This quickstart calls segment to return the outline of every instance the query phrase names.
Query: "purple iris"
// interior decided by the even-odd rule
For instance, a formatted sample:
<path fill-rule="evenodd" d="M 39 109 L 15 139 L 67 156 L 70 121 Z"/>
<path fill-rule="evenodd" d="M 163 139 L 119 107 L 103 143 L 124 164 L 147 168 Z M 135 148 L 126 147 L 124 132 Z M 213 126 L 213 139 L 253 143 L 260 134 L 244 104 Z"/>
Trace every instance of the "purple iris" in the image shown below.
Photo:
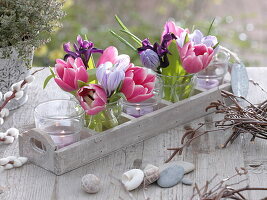
<path fill-rule="evenodd" d="M 82 38 L 79 34 L 77 37 L 77 40 L 78 44 L 73 44 L 75 51 L 72 51 L 70 42 L 64 44 L 63 46 L 64 50 L 67 54 L 64 56 L 64 60 L 65 60 L 70 56 L 74 58 L 80 57 L 85 65 L 86 68 L 88 68 L 88 63 L 92 53 L 103 53 L 103 51 L 102 49 L 98 49 L 94 47 L 94 43 L 90 41 L 84 40 Z"/>
<path fill-rule="evenodd" d="M 137 49 L 139 54 L 140 54 L 141 61 L 144 66 L 154 70 L 160 68 L 164 68 L 170 65 L 167 57 L 168 52 L 170 55 L 170 53 L 167 48 L 168 47 L 168 43 L 172 40 L 177 39 L 175 35 L 172 33 L 168 33 L 164 35 L 162 41 L 160 45 L 157 42 L 152 45 L 149 40 L 148 38 L 144 39 L 142 42 L 142 47 L 141 47 Z M 157 54 L 158 58 L 156 56 Z"/>

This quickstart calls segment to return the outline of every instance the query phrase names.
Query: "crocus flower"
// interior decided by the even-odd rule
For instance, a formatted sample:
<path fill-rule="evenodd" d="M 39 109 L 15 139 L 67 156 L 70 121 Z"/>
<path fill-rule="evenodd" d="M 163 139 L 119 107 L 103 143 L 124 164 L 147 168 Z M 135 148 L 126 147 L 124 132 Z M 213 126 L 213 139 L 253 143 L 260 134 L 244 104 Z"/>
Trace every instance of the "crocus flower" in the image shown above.
<path fill-rule="evenodd" d="M 105 105 L 107 101 L 107 97 L 105 92 L 101 86 L 96 84 L 89 84 L 88 86 L 84 86 L 78 90 L 77 94 L 77 98 L 79 101 L 82 107 L 88 115 L 95 115 L 101 111 L 105 109 Z"/>
<path fill-rule="evenodd" d="M 144 68 L 135 66 L 130 68 L 126 71 L 125 78 L 122 85 L 121 91 L 125 96 L 127 100 L 128 101 L 133 103 L 140 102 L 144 101 L 152 97 L 153 97 L 153 91 L 155 84 L 155 75 L 151 74 L 148 74 Z"/>
<path fill-rule="evenodd" d="M 189 73 L 196 73 L 206 68 L 209 64 L 213 57 L 214 53 L 214 49 L 211 47 L 207 47 L 207 46 L 203 44 L 193 45 L 193 43 L 191 42 L 187 42 L 182 48 L 178 47 L 183 68 Z"/>
<path fill-rule="evenodd" d="M 81 58 L 79 58 L 79 57 L 74 60 L 72 57 L 68 57 L 66 61 L 59 59 L 56 60 L 55 68 L 56 74 L 55 82 L 64 90 L 69 92 L 74 91 L 78 89 L 78 80 L 85 82 L 87 82 L 89 77 L 84 64 Z"/>
<path fill-rule="evenodd" d="M 218 42 L 217 38 L 214 36 L 209 35 L 204 37 L 201 31 L 200 30 L 196 30 L 191 34 L 189 35 L 190 41 L 192 41 L 194 45 L 203 44 L 207 46 L 208 47 L 214 47 Z"/>
<path fill-rule="evenodd" d="M 112 94 L 118 87 L 122 81 L 125 77 L 125 71 L 133 64 L 130 64 L 130 58 L 129 56 L 124 54 L 122 55 L 118 55 L 118 52 L 116 48 L 112 46 L 111 46 L 106 49 L 105 49 L 98 62 L 97 67 L 97 71 L 96 73 L 97 79 L 100 84 L 104 89 L 105 90 L 108 97 L 112 95 Z"/>
<path fill-rule="evenodd" d="M 73 44 L 75 51 L 72 51 L 70 42 L 64 44 L 63 46 L 64 50 L 67 54 L 65 55 L 64 60 L 71 56 L 73 58 L 81 57 L 84 63 L 86 68 L 88 68 L 88 64 L 90 57 L 92 53 L 103 53 L 103 50 L 95 48 L 93 43 L 91 41 L 83 40 L 81 36 L 79 35 L 78 34 L 77 39 L 78 44 Z"/>

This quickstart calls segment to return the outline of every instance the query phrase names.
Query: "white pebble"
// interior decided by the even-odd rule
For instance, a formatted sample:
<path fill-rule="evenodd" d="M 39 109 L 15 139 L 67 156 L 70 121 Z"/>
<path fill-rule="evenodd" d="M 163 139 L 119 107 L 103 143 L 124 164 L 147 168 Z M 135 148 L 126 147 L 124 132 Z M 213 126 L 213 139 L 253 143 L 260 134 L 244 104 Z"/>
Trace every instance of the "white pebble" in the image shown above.
<path fill-rule="evenodd" d="M 0 125 L 3 125 L 4 121 L 4 119 L 0 117 Z"/>
<path fill-rule="evenodd" d="M 19 157 L 18 160 L 20 160 L 22 164 L 25 164 L 28 160 L 28 158 L 26 157 Z"/>
<path fill-rule="evenodd" d="M 0 161 L 0 165 L 6 165 L 9 161 L 9 159 L 7 158 L 1 158 Z"/>
<path fill-rule="evenodd" d="M 7 157 L 6 157 L 9 161 L 13 161 L 17 159 L 17 157 L 15 156 L 9 156 Z"/>
<path fill-rule="evenodd" d="M 15 138 L 16 139 L 17 139 L 19 134 L 19 130 L 15 128 L 9 128 L 6 132 L 6 134 Z"/>
<path fill-rule="evenodd" d="M 88 174 L 84 176 L 83 175 L 81 183 L 82 189 L 88 193 L 92 194 L 97 193 L 100 189 L 100 179 L 96 176 L 93 174 Z"/>
<path fill-rule="evenodd" d="M 6 136 L 5 139 L 4 144 L 9 144 L 13 143 L 15 138 L 11 136 Z"/>
<path fill-rule="evenodd" d="M 13 166 L 16 167 L 21 167 L 23 165 L 21 161 L 19 159 L 15 159 L 17 160 L 14 160 L 14 162 Z"/>
<path fill-rule="evenodd" d="M 21 90 L 21 83 L 19 82 L 15 83 L 11 86 L 11 91 L 17 91 L 17 92 Z"/>
<path fill-rule="evenodd" d="M 0 92 L 0 100 L 2 100 L 3 96 L 2 92 Z"/>
<path fill-rule="evenodd" d="M 34 81 L 35 77 L 32 75 L 30 75 L 26 77 L 25 80 L 27 83 L 30 83 Z"/>
<path fill-rule="evenodd" d="M 10 97 L 13 93 L 12 91 L 9 91 L 5 93 L 4 96 L 4 100 L 5 100 Z"/>
<path fill-rule="evenodd" d="M 22 91 L 18 91 L 20 92 L 16 92 L 15 95 L 15 99 L 18 100 L 22 98 L 24 94 L 24 92 Z"/>
<path fill-rule="evenodd" d="M 14 168 L 12 164 L 8 164 L 4 166 L 4 169 L 8 170 Z"/>
<path fill-rule="evenodd" d="M 4 139 L 4 138 L 6 135 L 6 133 L 0 132 L 0 139 Z"/>
<path fill-rule="evenodd" d="M 3 118 L 8 116 L 9 114 L 9 110 L 7 108 L 3 108 L 0 113 L 0 117 Z"/>

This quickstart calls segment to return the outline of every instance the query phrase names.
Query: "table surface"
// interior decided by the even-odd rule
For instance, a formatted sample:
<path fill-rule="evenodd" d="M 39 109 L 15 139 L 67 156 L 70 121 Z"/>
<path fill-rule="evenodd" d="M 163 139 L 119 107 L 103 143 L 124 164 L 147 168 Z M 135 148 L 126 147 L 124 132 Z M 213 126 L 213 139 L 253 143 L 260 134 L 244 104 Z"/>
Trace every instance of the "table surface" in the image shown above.
<path fill-rule="evenodd" d="M 0 174 L 0 186 L 6 189 L 0 196 L 0 200 L 61 200 L 88 199 L 92 200 L 123 199 L 136 199 L 141 200 L 145 199 L 143 190 L 142 189 L 131 192 L 132 196 L 125 192 L 118 180 L 124 172 L 132 168 L 142 167 L 149 163 L 159 166 L 170 156 L 171 152 L 165 149 L 171 147 L 175 147 L 179 146 L 181 137 L 184 131 L 184 125 L 183 125 L 167 131 L 157 136 L 132 146 L 120 150 L 80 168 L 60 176 L 57 176 L 43 169 L 32 164 L 27 164 L 20 168 L 5 171 Z M 248 136 L 240 137 L 231 145 L 224 149 L 220 149 L 218 145 L 222 144 L 231 132 L 225 132 L 211 133 L 200 138 L 190 147 L 186 149 L 182 155 L 175 156 L 174 160 L 182 160 L 194 163 L 196 167 L 195 171 L 185 176 L 191 179 L 199 185 L 204 185 L 206 181 L 218 173 L 220 178 L 226 177 L 235 173 L 234 167 L 245 167 L 249 170 L 248 179 L 243 185 L 247 184 L 252 187 L 267 187 L 267 141 L 256 139 L 256 143 L 249 142 Z M 58 88 L 52 80 L 49 84 L 46 89 L 42 90 L 43 80 L 49 73 L 48 68 L 37 74 L 35 82 L 29 86 L 29 99 L 26 104 L 11 114 L 0 130 L 3 131 L 10 127 L 15 127 L 19 128 L 33 123 L 33 108 L 42 101 L 59 98 L 68 98 L 69 96 Z M 150 200 L 155 200 L 159 199 L 166 200 L 185 200 L 190 198 L 192 193 L 192 186 L 187 186 L 179 184 L 171 188 L 164 189 L 154 185 L 149 186 L 145 193 Z M 92 195 L 86 193 L 81 190 L 81 177 L 89 173 L 97 175 L 101 180 L 101 190 L 99 193 Z M 261 67 L 255 68 L 248 68 L 249 78 L 261 84 L 262 87 L 267 89 L 267 68 Z M 266 95 L 256 86 L 250 84 L 249 95 L 248 99 L 254 103 L 258 103 L 266 99 Z M 12 155 L 18 155 L 18 141 L 10 145 L 0 144 L 0 157 L 6 157 Z M 252 200 L 261 199 L 267 196 L 267 191 L 250 191 L 244 193 L 247 198 Z M 192 127 L 196 127 L 199 122 L 203 122 L 208 117 L 189 122 Z M 249 166 L 254 163 L 259 163 L 262 165 L 256 169 Z M 216 116 L 211 115 L 212 119 Z"/>

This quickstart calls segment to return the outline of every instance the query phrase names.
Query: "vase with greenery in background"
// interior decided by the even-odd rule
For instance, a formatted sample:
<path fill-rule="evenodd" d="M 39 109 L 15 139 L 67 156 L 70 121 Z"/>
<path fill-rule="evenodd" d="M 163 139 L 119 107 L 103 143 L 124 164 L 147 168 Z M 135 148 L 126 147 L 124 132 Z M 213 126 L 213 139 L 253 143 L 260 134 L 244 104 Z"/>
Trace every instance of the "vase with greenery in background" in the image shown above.
<path fill-rule="evenodd" d="M 113 31 L 110 32 L 132 50 L 139 54 L 141 63 L 145 67 L 153 70 L 162 81 L 163 99 L 174 103 L 175 102 L 188 98 L 193 94 L 194 88 L 194 75 L 207 67 L 216 53 L 219 44 L 217 38 L 209 34 L 213 23 L 211 23 L 209 30 L 206 37 L 201 31 L 197 29 L 190 33 L 189 29 L 184 29 L 176 25 L 174 21 L 168 21 L 165 23 L 160 42 L 151 43 L 148 37 L 142 40 L 133 34 L 123 23 L 118 16 L 114 16 L 121 28 L 121 33 L 125 33 L 125 37 L 129 38 L 137 45 L 133 45 L 121 36 Z"/>
<path fill-rule="evenodd" d="M 3 94 L 9 91 L 13 83 L 24 79 L 29 74 L 29 70 L 32 65 L 33 55 L 34 49 L 49 41 L 49 34 L 61 26 L 59 21 L 64 15 L 62 9 L 63 2 L 59 0 L 19 0 L 15 1 L 11 0 L 1 0 L 0 3 L 0 75 L 0 90 Z M 12 101 L 8 105 L 9 109 L 15 109 L 24 104 L 27 100 L 26 88 L 24 90 L 24 95 L 21 99 Z"/>

